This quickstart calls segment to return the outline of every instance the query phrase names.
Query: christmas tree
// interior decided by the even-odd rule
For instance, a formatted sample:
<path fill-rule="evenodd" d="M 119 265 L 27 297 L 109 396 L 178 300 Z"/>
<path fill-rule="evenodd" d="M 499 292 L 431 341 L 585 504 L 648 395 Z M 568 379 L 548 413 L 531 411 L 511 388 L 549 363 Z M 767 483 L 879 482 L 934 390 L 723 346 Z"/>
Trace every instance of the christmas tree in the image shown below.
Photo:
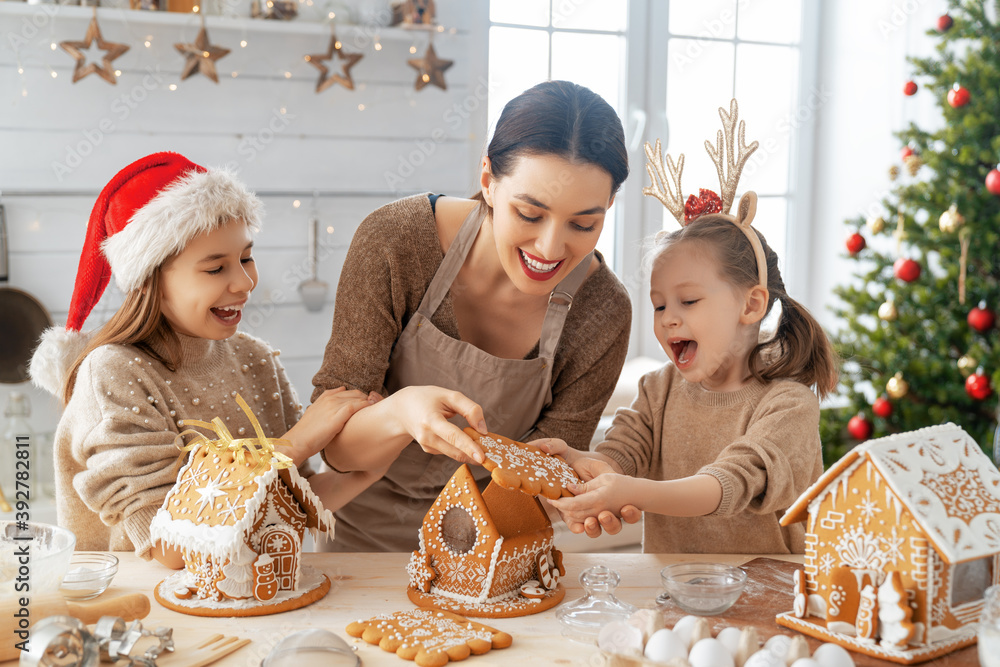
<path fill-rule="evenodd" d="M 833 340 L 844 362 L 840 389 L 850 404 L 845 409 L 825 411 L 821 428 L 827 460 L 833 461 L 860 440 L 953 421 L 973 436 L 987 454 L 992 454 L 997 421 L 996 387 L 1000 386 L 1000 333 L 995 326 L 1000 290 L 1000 24 L 987 12 L 986 0 L 954 0 L 930 31 L 938 40 L 934 58 L 910 58 L 914 77 L 903 86 L 902 95 L 933 95 L 945 120 L 940 130 L 926 131 L 913 124 L 900 132 L 902 165 L 889 168 L 895 186 L 882 202 L 883 215 L 848 221 L 847 253 L 856 263 L 853 281 L 834 290 L 841 301 L 834 309 L 843 324 Z M 995 13 L 1000 15 L 1000 0 L 993 0 Z"/>

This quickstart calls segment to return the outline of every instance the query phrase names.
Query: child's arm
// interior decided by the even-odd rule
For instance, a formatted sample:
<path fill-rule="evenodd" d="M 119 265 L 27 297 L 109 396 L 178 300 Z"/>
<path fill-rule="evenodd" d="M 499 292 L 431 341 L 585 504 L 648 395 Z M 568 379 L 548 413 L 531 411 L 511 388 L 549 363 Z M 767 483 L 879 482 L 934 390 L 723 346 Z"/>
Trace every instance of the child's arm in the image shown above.
<path fill-rule="evenodd" d="M 340 388 L 325 391 L 307 408 L 298 422 L 282 437 L 293 445 L 289 448 L 279 450 L 290 457 L 297 467 L 307 459 L 323 450 L 343 429 L 348 420 L 360 410 L 381 400 L 381 396 L 373 393 L 368 395 L 356 390 Z"/>
<path fill-rule="evenodd" d="M 578 495 L 550 501 L 560 512 L 573 533 L 583 532 L 587 520 L 605 512 L 620 514 L 627 505 L 633 505 L 642 511 L 675 516 L 699 516 L 712 513 L 717 508 L 722 497 L 722 486 L 712 475 L 696 475 L 676 480 L 656 481 L 611 473 L 602 475 L 582 485 L 571 486 L 569 490 Z"/>

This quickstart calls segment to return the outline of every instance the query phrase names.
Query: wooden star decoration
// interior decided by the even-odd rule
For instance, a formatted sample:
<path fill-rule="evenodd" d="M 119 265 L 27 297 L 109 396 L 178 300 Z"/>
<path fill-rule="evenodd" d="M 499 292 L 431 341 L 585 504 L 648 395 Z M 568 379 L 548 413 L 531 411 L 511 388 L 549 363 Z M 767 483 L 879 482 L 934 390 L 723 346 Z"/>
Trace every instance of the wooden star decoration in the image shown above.
<path fill-rule="evenodd" d="M 334 33 L 331 37 L 327 52 L 323 54 L 312 54 L 304 56 L 304 60 L 320 70 L 320 76 L 316 88 L 316 93 L 320 93 L 335 84 L 339 84 L 350 90 L 354 90 L 354 83 L 350 71 L 364 56 L 358 53 L 347 53 L 342 49 L 342 45 Z M 340 72 L 329 76 L 329 68 L 323 63 L 336 57 L 343 61 Z"/>
<path fill-rule="evenodd" d="M 218 84 L 218 79 L 215 62 L 230 53 L 230 49 L 220 47 L 210 44 L 205 26 L 203 24 L 194 43 L 176 43 L 174 48 L 187 58 L 181 74 L 181 80 L 187 79 L 197 71 Z"/>
<path fill-rule="evenodd" d="M 112 63 L 117 58 L 129 50 L 129 46 L 124 44 L 105 41 L 101 34 L 95 10 L 95 14 L 88 26 L 84 39 L 80 41 L 66 41 L 60 42 L 60 47 L 74 58 L 76 62 L 72 81 L 75 83 L 91 73 L 96 73 L 102 78 L 114 86 L 117 82 L 117 75 Z M 99 49 L 107 52 L 103 55 L 101 67 L 94 63 L 85 64 L 86 58 L 84 51 L 89 50 L 95 40 Z"/>
<path fill-rule="evenodd" d="M 453 65 L 454 61 L 441 59 L 437 57 L 433 44 L 429 44 L 426 52 L 423 58 L 408 59 L 408 64 L 419 72 L 415 84 L 415 90 L 419 91 L 429 83 L 447 91 L 444 72 Z"/>

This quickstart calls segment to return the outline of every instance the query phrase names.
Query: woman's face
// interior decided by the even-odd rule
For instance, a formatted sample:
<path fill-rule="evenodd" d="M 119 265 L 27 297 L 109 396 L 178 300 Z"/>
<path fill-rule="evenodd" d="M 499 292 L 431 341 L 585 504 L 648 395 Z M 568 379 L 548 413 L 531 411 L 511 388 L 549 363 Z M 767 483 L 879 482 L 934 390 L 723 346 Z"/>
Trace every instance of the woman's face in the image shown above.
<path fill-rule="evenodd" d="M 489 160 L 484 160 L 482 179 L 483 195 L 493 210 L 493 234 L 501 265 L 515 286 L 524 294 L 547 295 L 596 247 L 607 210 L 613 201 L 611 176 L 600 167 L 587 163 L 575 163 L 554 155 L 531 155 L 521 157 L 507 176 L 495 180 L 490 172 Z"/>
<path fill-rule="evenodd" d="M 258 280 L 258 274 L 251 252 L 253 243 L 250 230 L 242 220 L 235 220 L 211 232 L 201 234 L 192 239 L 181 252 L 164 263 L 161 278 L 161 309 L 170 326 L 178 333 L 189 336 L 215 340 L 227 339 L 234 334 L 241 319 L 241 312 Z"/>

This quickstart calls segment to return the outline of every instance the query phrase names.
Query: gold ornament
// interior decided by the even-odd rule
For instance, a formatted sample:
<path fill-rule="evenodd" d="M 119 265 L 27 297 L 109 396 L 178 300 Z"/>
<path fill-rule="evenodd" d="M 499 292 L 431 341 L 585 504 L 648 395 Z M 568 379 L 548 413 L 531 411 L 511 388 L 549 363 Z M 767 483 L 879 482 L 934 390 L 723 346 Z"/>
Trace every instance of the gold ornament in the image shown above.
<path fill-rule="evenodd" d="M 218 79 L 215 62 L 230 53 L 229 49 L 218 47 L 209 43 L 207 31 L 203 23 L 194 43 L 175 43 L 175 49 L 187 58 L 181 73 L 181 79 L 185 80 L 194 74 L 196 70 L 218 84 Z"/>
<path fill-rule="evenodd" d="M 896 165 L 891 165 L 888 171 L 888 174 L 891 181 L 895 181 L 898 178 L 900 171 L 899 167 Z"/>
<path fill-rule="evenodd" d="M 411 59 L 407 61 L 409 65 L 418 71 L 417 78 L 414 85 L 416 91 L 419 91 L 429 83 L 447 91 L 446 83 L 444 77 L 444 72 L 453 65 L 454 61 L 441 59 L 437 57 L 433 44 L 429 44 L 423 58 Z"/>
<path fill-rule="evenodd" d="M 942 213 L 939 219 L 939 226 L 942 232 L 949 233 L 956 232 L 965 222 L 965 218 L 958 212 L 956 204 L 952 204 L 949 209 Z"/>
<path fill-rule="evenodd" d="M 354 90 L 354 82 L 349 70 L 362 59 L 363 55 L 359 53 L 348 53 L 342 50 L 342 44 L 333 34 L 326 53 L 306 55 L 303 59 L 320 70 L 320 77 L 316 86 L 316 94 L 321 92 L 335 84 L 339 84 L 350 90 Z M 346 62 L 341 65 L 341 73 L 328 76 L 329 68 L 323 63 L 336 57 Z"/>
<path fill-rule="evenodd" d="M 869 228 L 873 233 L 877 234 L 881 233 L 884 229 L 886 224 L 884 218 L 881 216 L 875 216 L 868 218 L 867 223 Z"/>
<path fill-rule="evenodd" d="M 898 315 L 897 309 L 893 301 L 888 300 L 879 306 L 878 313 L 879 318 L 885 321 L 893 321 L 897 319 Z"/>
<path fill-rule="evenodd" d="M 915 154 L 907 156 L 904 160 L 904 165 L 907 171 L 910 176 L 915 176 L 923 164 L 922 158 Z"/>
<path fill-rule="evenodd" d="M 957 362 L 957 365 L 963 377 L 967 377 L 973 373 L 978 366 L 978 361 L 974 358 L 967 354 L 961 357 Z"/>
<path fill-rule="evenodd" d="M 886 384 L 886 391 L 889 396 L 894 399 L 901 399 L 908 393 L 909 389 L 908 383 L 904 380 L 901 372 L 897 372 Z"/>
<path fill-rule="evenodd" d="M 72 82 L 75 83 L 91 73 L 95 73 L 112 85 L 117 84 L 117 74 L 111 63 L 117 58 L 128 51 L 130 47 L 124 44 L 105 41 L 101 34 L 97 19 L 95 6 L 93 17 L 88 26 L 84 39 L 80 41 L 66 41 L 60 42 L 60 47 L 72 56 L 76 61 Z M 89 50 L 95 40 L 99 49 L 107 52 L 103 55 L 101 67 L 94 63 L 85 65 L 86 57 L 83 51 Z"/>

